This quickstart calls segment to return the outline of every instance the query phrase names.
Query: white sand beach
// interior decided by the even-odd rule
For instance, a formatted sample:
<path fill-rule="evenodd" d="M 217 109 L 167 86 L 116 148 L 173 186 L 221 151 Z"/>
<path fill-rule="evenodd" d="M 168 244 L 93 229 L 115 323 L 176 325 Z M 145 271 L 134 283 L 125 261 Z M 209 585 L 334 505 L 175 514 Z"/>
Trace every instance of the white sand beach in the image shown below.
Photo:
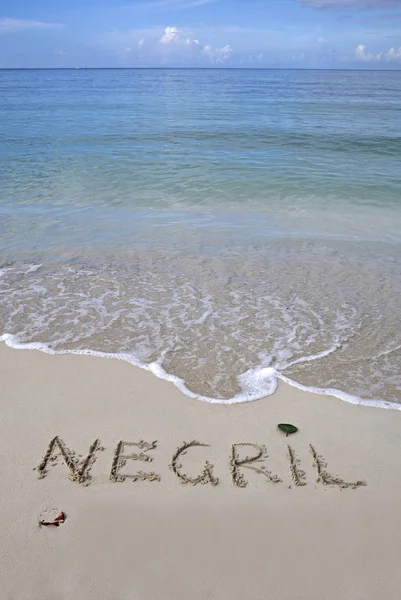
<path fill-rule="evenodd" d="M 282 384 L 274 396 L 252 403 L 227 406 L 203 403 L 184 396 L 173 385 L 124 362 L 83 356 L 51 356 L 35 351 L 13 350 L 0 344 L 1 454 L 1 598 L 16 600 L 209 600 L 395 600 L 399 598 L 401 541 L 401 454 L 401 412 L 354 406 L 335 398 L 310 394 Z M 114 479 L 124 479 L 120 474 L 155 473 L 154 480 L 109 480 L 118 442 L 139 443 L 142 439 L 151 446 L 125 446 L 123 453 L 153 457 L 153 461 L 127 460 L 125 465 L 115 465 Z M 58 435 L 77 473 L 81 467 L 81 484 L 73 480 L 63 458 L 42 464 L 50 443 Z M 46 507 L 65 511 L 66 521 L 58 527 L 39 527 L 39 517 Z M 268 458 L 247 466 L 266 467 L 269 473 L 256 472 L 238 463 L 262 451 L 265 445 Z M 294 423 L 300 430 L 288 438 L 276 428 L 279 422 Z M 191 446 L 170 466 L 176 449 L 193 440 L 209 446 Z M 95 451 L 91 460 L 84 464 L 90 446 L 97 440 L 104 451 Z M 318 475 L 311 449 L 321 456 Z M 203 482 L 195 485 L 190 480 L 201 479 L 206 460 Z M 363 482 L 367 485 L 344 486 L 348 483 Z M 291 472 L 288 444 L 293 458 Z"/>

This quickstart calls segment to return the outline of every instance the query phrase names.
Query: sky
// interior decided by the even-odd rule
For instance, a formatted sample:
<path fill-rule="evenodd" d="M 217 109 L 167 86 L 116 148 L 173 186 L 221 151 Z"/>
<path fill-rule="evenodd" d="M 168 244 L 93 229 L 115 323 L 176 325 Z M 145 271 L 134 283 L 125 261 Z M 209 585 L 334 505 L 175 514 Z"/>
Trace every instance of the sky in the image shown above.
<path fill-rule="evenodd" d="M 401 69 L 401 0 L 39 0 L 0 0 L 0 68 L 128 67 L 325 68 Z"/>

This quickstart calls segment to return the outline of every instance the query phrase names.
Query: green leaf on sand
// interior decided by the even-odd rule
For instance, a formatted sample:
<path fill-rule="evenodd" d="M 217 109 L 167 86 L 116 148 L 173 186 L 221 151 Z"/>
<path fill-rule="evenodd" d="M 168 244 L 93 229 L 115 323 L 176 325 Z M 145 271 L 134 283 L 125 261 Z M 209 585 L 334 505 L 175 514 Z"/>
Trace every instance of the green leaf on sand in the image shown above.
<path fill-rule="evenodd" d="M 278 424 L 278 428 L 282 431 L 286 433 L 286 436 L 297 432 L 298 430 L 299 429 L 295 426 L 291 424 Z"/>

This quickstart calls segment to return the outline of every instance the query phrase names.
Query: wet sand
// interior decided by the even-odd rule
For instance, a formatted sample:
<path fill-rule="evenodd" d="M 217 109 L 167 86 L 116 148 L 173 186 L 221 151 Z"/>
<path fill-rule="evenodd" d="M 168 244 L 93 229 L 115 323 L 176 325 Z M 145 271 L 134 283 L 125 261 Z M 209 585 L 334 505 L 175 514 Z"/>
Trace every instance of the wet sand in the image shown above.
<path fill-rule="evenodd" d="M 51 356 L 35 351 L 13 350 L 0 344 L 0 427 L 1 471 L 0 525 L 2 533 L 0 572 L 3 598 L 38 600 L 130 599 L 141 600 L 268 600 L 370 600 L 398 598 L 401 579 L 398 565 L 401 548 L 401 454 L 401 412 L 354 406 L 332 397 L 313 395 L 282 384 L 274 396 L 252 403 L 228 406 L 207 404 L 184 396 L 173 385 L 120 361 L 81 356 Z M 49 507 L 65 511 L 66 521 L 58 527 L 39 527 L 40 514 Z M 299 432 L 287 438 L 276 427 L 282 421 L 296 424 Z"/>

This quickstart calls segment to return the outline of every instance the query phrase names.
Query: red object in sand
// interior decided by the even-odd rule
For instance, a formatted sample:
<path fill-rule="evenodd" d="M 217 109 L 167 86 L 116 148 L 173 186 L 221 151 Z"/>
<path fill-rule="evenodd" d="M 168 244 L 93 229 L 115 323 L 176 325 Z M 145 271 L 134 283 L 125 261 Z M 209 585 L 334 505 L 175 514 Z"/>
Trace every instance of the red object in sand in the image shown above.
<path fill-rule="evenodd" d="M 53 525 L 54 526 L 58 526 L 65 521 L 66 517 L 65 513 L 56 509 L 51 509 L 49 510 L 45 510 L 42 514 L 40 518 L 39 524 L 45 526 Z"/>

